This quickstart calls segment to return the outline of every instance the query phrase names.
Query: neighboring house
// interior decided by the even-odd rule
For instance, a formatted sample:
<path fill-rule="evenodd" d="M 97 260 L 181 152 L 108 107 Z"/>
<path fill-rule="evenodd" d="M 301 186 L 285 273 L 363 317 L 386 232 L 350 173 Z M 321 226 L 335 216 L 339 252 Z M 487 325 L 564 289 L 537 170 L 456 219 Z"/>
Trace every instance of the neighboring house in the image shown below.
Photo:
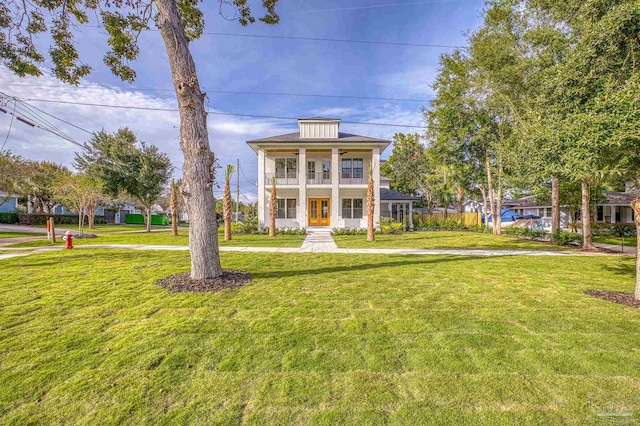
<path fill-rule="evenodd" d="M 635 215 L 633 210 L 630 205 L 631 201 L 636 197 L 632 192 L 603 191 L 604 201 L 598 204 L 595 208 L 595 223 L 616 223 L 633 224 Z M 503 206 L 510 208 L 520 214 L 526 215 L 530 214 L 540 216 L 544 227 L 550 229 L 551 223 L 551 207 L 550 203 L 537 203 L 534 196 L 529 196 L 513 200 L 503 200 Z M 569 210 L 565 207 L 561 207 L 560 212 L 560 227 L 567 228 L 571 222 Z M 578 223 L 581 219 L 579 209 L 574 220 Z"/>
<path fill-rule="evenodd" d="M 316 117 L 298 120 L 298 132 L 249 141 L 247 143 L 258 154 L 258 220 L 260 226 L 268 226 L 271 188 L 272 180 L 275 179 L 278 207 L 276 222 L 278 228 L 286 227 L 301 228 L 318 226 L 338 228 L 367 228 L 367 210 L 366 205 L 369 163 L 373 163 L 373 176 L 375 196 L 374 223 L 378 223 L 381 216 L 389 216 L 402 221 L 406 216 L 412 229 L 412 213 L 414 198 L 389 189 L 390 179 L 380 176 L 380 155 L 389 145 L 391 141 L 339 132 L 340 119 Z"/>
<path fill-rule="evenodd" d="M 18 211 L 18 195 L 9 195 L 5 192 L 0 191 L 0 202 L 3 205 L 0 205 L 0 212 L 13 212 Z"/>
<path fill-rule="evenodd" d="M 603 191 L 604 201 L 595 207 L 595 223 L 614 223 L 633 224 L 635 215 L 633 210 L 630 206 L 631 201 L 635 198 L 635 195 L 628 186 L 628 190 L 624 192 L 608 191 Z M 534 196 L 528 196 L 516 199 L 504 199 L 502 203 L 503 208 L 509 209 L 522 216 L 540 216 L 539 223 L 546 229 L 551 230 L 551 216 L 552 208 L 549 202 L 544 203 L 537 202 Z M 569 209 L 563 206 L 560 210 L 560 224 L 561 228 L 568 228 L 571 221 Z M 477 201 L 469 201 L 465 202 L 465 211 L 477 211 L 482 212 L 482 203 Z M 581 219 L 581 213 L 579 208 L 573 221 L 578 223 Z M 503 220 L 503 225 L 511 225 Z"/>

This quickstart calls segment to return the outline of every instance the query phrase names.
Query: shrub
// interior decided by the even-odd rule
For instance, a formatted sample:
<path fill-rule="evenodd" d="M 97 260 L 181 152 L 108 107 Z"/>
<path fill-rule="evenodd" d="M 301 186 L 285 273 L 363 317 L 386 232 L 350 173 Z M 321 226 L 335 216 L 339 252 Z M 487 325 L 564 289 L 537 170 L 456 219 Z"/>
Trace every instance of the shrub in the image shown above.
<path fill-rule="evenodd" d="M 366 235 L 367 233 L 367 229 L 365 228 L 335 228 L 331 231 L 333 235 Z"/>
<path fill-rule="evenodd" d="M 520 237 L 530 239 L 544 239 L 548 238 L 548 234 L 542 230 L 533 230 L 529 228 L 525 227 L 507 227 L 502 229 L 502 234 L 504 235 Z"/>
<path fill-rule="evenodd" d="M 565 231 L 558 228 L 552 235 L 556 244 L 561 245 L 582 245 L 583 241 L 582 235 L 577 233 Z"/>
<path fill-rule="evenodd" d="M 0 223 L 12 224 L 16 224 L 19 223 L 19 213 L 15 212 L 0 212 Z"/>
<path fill-rule="evenodd" d="M 469 232 L 481 233 L 485 233 L 488 234 L 492 233 L 492 228 L 488 226 L 482 224 L 478 224 L 476 225 L 471 225 L 467 228 Z"/>
<path fill-rule="evenodd" d="M 381 217 L 379 222 L 380 226 L 380 232 L 383 234 L 398 234 L 402 233 L 403 229 L 402 223 L 396 221 L 391 218 L 387 217 Z"/>
<path fill-rule="evenodd" d="M 443 230 L 455 231 L 456 230 L 461 230 L 465 229 L 464 225 L 459 223 L 456 219 L 452 218 L 447 218 L 446 220 L 442 221 L 439 225 L 440 229 Z"/>
<path fill-rule="evenodd" d="M 603 236 L 610 235 L 614 229 L 611 223 L 592 223 L 591 225 L 591 229 L 592 235 L 599 236 Z"/>
<path fill-rule="evenodd" d="M 21 213 L 19 216 L 19 223 L 22 225 L 45 225 L 48 218 L 53 217 L 56 225 L 79 224 L 79 220 L 78 215 L 66 215 L 46 214 L 42 213 L 34 214 Z M 95 216 L 95 224 L 105 224 L 106 220 L 104 216 Z M 85 224 L 88 224 L 88 217 L 85 216 Z"/>
<path fill-rule="evenodd" d="M 233 222 L 231 225 L 231 230 L 232 234 L 251 234 L 258 233 L 259 229 L 258 228 L 258 221 L 257 216 L 240 222 Z"/>
<path fill-rule="evenodd" d="M 284 235 L 305 235 L 306 233 L 306 229 L 302 228 L 278 228 L 276 231 L 277 234 Z"/>

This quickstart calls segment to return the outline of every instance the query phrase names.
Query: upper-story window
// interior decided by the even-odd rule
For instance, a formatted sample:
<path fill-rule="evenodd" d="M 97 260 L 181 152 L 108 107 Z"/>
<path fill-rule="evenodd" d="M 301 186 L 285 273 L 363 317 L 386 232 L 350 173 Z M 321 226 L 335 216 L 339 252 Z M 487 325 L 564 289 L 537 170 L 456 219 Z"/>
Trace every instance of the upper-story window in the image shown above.
<path fill-rule="evenodd" d="M 297 175 L 297 158 L 278 158 L 275 160 L 276 170 L 276 178 L 295 178 Z"/>
<path fill-rule="evenodd" d="M 352 159 L 342 159 L 342 178 L 363 178 L 363 159 L 359 158 L 354 158 Z"/>

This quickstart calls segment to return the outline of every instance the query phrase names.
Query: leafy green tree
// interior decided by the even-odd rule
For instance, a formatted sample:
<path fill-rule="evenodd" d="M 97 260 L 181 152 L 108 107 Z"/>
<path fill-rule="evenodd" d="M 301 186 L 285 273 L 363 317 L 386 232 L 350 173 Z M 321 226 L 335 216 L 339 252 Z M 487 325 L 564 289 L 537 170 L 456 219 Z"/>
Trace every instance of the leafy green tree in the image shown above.
<path fill-rule="evenodd" d="M 381 172 L 386 176 L 392 179 L 391 188 L 405 194 L 419 196 L 426 192 L 425 187 L 426 177 L 429 171 L 429 162 L 425 152 L 425 146 L 421 143 L 419 134 L 411 134 L 395 133 L 393 140 L 393 146 L 392 153 L 387 161 L 381 165 Z"/>
<path fill-rule="evenodd" d="M 9 151 L 0 152 L 0 192 L 4 192 L 9 196 L 5 197 L 0 197 L 0 206 L 1 206 L 10 200 L 12 195 L 19 195 L 21 191 L 24 180 L 24 161 L 20 156 L 14 155 Z"/>
<path fill-rule="evenodd" d="M 84 150 L 76 153 L 74 164 L 76 168 L 102 181 L 105 193 L 111 196 L 118 196 L 124 193 L 134 198 L 145 210 L 147 231 L 151 232 L 151 211 L 152 207 L 160 196 L 171 175 L 172 168 L 170 160 L 166 154 L 160 152 L 157 147 L 140 142 L 131 130 L 124 128 L 113 134 L 102 131 L 95 134 L 84 146 Z"/>
<path fill-rule="evenodd" d="M 24 179 L 22 182 L 23 187 L 22 192 L 28 194 L 29 203 L 28 212 L 52 214 L 54 208 L 57 203 L 55 197 L 55 188 L 58 181 L 72 174 L 66 167 L 49 161 L 27 161 L 24 166 Z"/>
<path fill-rule="evenodd" d="M 214 278 L 222 275 L 218 250 L 217 229 L 212 188 L 214 183 L 215 157 L 210 148 L 207 126 L 207 114 L 204 103 L 206 96 L 201 90 L 189 43 L 203 35 L 205 22 L 197 1 L 149 0 L 110 1 L 106 0 L 69 0 L 65 1 L 13 1 L 0 3 L 0 58 L 6 67 L 18 76 L 43 75 L 39 65 L 46 61 L 34 40 L 39 34 L 49 32 L 53 38 L 49 50 L 53 74 L 62 81 L 76 84 L 91 71 L 90 66 L 82 62 L 74 43 L 73 32 L 76 26 L 89 23 L 91 15 L 100 15 L 101 25 L 109 35 L 109 48 L 104 57 L 104 62 L 113 73 L 125 81 L 134 81 L 136 74 L 130 63 L 139 55 L 138 36 L 153 23 L 159 30 L 167 53 L 180 113 L 180 146 L 184 155 L 182 192 L 188 206 L 190 226 L 191 277 L 195 279 Z M 235 11 L 239 23 L 244 26 L 256 22 L 247 0 L 217 0 L 222 11 L 227 6 Z M 266 13 L 259 20 L 267 24 L 277 24 L 280 18 L 276 12 L 277 0 L 261 0 Z"/>
<path fill-rule="evenodd" d="M 53 192 L 59 203 L 70 209 L 78 213 L 79 222 L 78 222 L 81 235 L 84 229 L 85 216 L 87 219 L 89 229 L 94 229 L 95 215 L 98 205 L 103 201 L 104 197 L 102 189 L 102 182 L 94 177 L 84 173 L 66 174 L 60 177 L 54 184 Z"/>

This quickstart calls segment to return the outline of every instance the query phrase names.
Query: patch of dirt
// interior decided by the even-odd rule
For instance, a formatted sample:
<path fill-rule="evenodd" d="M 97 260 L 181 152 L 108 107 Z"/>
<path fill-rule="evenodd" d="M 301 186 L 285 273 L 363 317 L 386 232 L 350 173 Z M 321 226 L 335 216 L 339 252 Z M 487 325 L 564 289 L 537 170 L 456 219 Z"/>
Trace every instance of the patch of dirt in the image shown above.
<path fill-rule="evenodd" d="M 634 294 L 627 292 L 608 291 L 594 290 L 588 290 L 583 293 L 589 296 L 632 307 L 636 308 L 640 308 L 640 301 L 634 300 Z"/>
<path fill-rule="evenodd" d="M 250 282 L 253 278 L 249 273 L 237 270 L 223 270 L 223 274 L 220 278 L 197 280 L 191 279 L 190 272 L 176 274 L 157 281 L 157 284 L 175 293 L 184 292 L 217 292 L 222 290 L 240 287 Z"/>

